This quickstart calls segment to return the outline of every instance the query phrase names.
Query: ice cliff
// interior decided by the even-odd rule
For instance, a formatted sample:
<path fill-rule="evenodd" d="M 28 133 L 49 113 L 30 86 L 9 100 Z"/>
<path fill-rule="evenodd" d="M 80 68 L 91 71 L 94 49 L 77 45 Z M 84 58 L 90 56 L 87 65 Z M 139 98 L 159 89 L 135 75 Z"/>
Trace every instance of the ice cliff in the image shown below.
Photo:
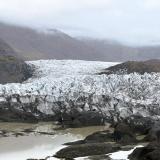
<path fill-rule="evenodd" d="M 4 85 L 0 85 L 0 112 L 7 116 L 11 112 L 17 113 L 13 116 L 15 117 L 22 113 L 22 114 L 26 113 L 35 117 L 38 119 L 44 119 L 48 117 L 55 117 L 58 115 L 61 120 L 65 119 L 66 115 L 70 115 L 72 120 L 81 113 L 91 112 L 92 114 L 97 113 L 101 115 L 102 121 L 107 120 L 114 120 L 116 121 L 132 115 L 141 115 L 145 117 L 151 117 L 158 120 L 160 113 L 160 74 L 156 73 L 140 75 L 136 73 L 121 75 L 114 74 L 108 75 L 99 75 L 98 73 L 102 72 L 106 68 L 114 65 L 118 63 L 105 62 L 68 60 L 38 60 L 26 62 L 35 68 L 34 76 L 23 83 L 12 83 Z"/>

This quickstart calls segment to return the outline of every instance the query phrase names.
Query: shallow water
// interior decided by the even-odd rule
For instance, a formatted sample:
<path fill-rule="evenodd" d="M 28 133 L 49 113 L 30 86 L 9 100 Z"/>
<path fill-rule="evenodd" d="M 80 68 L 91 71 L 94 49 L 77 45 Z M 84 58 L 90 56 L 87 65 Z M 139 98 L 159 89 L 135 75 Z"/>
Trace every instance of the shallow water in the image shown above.
<path fill-rule="evenodd" d="M 102 126 L 88 127 L 71 129 L 71 128 L 63 130 L 62 129 L 58 130 L 56 130 L 57 126 L 52 123 L 27 124 L 13 123 L 0 123 L 0 130 L 6 130 L 10 132 L 20 132 L 24 130 L 25 129 L 31 129 L 35 131 L 35 132 L 29 134 L 24 136 L 20 136 L 16 137 L 11 134 L 9 137 L 1 137 L 0 140 L 0 160 L 25 160 L 29 158 L 45 158 L 45 157 L 54 155 L 58 150 L 64 147 L 62 144 L 69 142 L 78 140 L 83 139 L 88 135 L 93 133 L 94 132 L 107 129 L 106 127 Z M 46 132 L 54 134 L 52 135 L 41 135 L 36 133 L 38 132 Z"/>

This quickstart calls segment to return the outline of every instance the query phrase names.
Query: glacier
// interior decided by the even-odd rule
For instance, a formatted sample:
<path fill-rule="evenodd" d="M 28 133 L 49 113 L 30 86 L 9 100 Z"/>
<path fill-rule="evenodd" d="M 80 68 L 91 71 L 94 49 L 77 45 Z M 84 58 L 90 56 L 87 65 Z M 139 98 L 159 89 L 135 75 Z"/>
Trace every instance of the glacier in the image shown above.
<path fill-rule="evenodd" d="M 118 75 L 119 74 L 103 75 L 98 74 L 102 72 L 109 67 L 118 64 L 118 62 L 101 62 L 93 61 L 71 60 L 38 60 L 36 61 L 28 61 L 27 63 L 35 69 L 33 77 L 22 83 L 12 83 L 4 85 L 0 84 L 0 109 L 7 110 L 13 109 L 18 111 L 30 113 L 39 119 L 49 116 L 55 116 L 64 113 L 70 115 L 79 112 L 86 112 L 90 111 L 99 113 L 103 119 L 116 121 L 134 115 L 140 115 L 144 117 L 150 117 L 155 119 L 159 119 L 160 113 L 160 73 L 154 73 L 141 75 L 137 73 Z"/>

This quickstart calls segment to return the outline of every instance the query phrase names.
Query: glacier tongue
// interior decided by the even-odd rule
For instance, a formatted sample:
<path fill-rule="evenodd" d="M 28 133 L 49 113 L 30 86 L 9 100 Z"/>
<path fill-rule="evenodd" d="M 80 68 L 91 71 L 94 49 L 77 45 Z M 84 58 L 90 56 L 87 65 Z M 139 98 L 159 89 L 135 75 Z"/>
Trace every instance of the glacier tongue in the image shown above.
<path fill-rule="evenodd" d="M 54 115 L 58 113 L 71 113 L 73 109 L 79 112 L 86 111 L 96 111 L 103 115 L 103 117 L 112 117 L 113 119 L 122 118 L 135 114 L 140 114 L 145 117 L 152 116 L 159 118 L 160 112 L 160 74 L 156 73 L 140 75 L 137 73 L 126 75 L 118 75 L 114 74 L 110 75 L 97 75 L 109 66 L 115 65 L 118 63 L 104 62 L 72 60 L 39 60 L 37 61 L 30 61 L 26 63 L 35 66 L 35 72 L 33 77 L 21 84 L 17 83 L 13 83 L 4 85 L 0 85 L 0 107 L 11 108 L 9 107 L 25 112 L 29 112 L 36 116 L 49 115 Z"/>
<path fill-rule="evenodd" d="M 93 85 L 104 78 L 104 76 L 100 76 L 96 75 L 95 74 L 112 65 L 116 64 L 117 63 L 107 62 L 92 62 L 88 61 L 66 60 L 40 60 L 38 61 L 33 61 L 27 62 L 28 64 L 33 65 L 34 65 L 36 69 L 34 77 L 25 82 L 21 84 L 15 83 L 3 85 L 0 85 L 0 95 L 10 95 L 17 94 L 25 96 L 23 95 L 55 95 L 53 96 L 58 97 L 63 94 L 59 92 L 61 91 L 61 89 L 63 93 L 69 89 L 73 90 L 72 91 L 72 92 L 78 90 L 82 87 L 87 91 L 95 89 Z M 101 85 L 103 84 L 98 84 Z"/>

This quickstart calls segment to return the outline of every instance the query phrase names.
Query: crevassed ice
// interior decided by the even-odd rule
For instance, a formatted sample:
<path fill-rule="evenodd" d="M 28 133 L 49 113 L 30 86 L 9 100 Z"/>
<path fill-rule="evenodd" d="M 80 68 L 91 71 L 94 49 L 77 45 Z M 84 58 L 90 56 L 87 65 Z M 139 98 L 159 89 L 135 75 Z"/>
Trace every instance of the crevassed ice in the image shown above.
<path fill-rule="evenodd" d="M 56 100 L 61 97 L 67 96 L 73 99 L 75 94 L 89 94 L 93 93 L 99 95 L 106 94 L 122 100 L 128 102 L 146 104 L 160 103 L 160 74 L 156 73 L 140 75 L 137 73 L 122 75 L 114 75 L 116 74 L 108 75 L 100 75 L 96 74 L 111 66 L 115 65 L 118 63 L 108 62 L 87 61 L 71 60 L 40 60 L 36 61 L 32 61 L 26 62 L 31 65 L 34 65 L 36 69 L 33 77 L 22 84 L 18 83 L 13 83 L 4 85 L 0 85 L 0 97 L 7 95 L 18 94 L 22 96 L 29 95 L 38 95 L 51 97 Z M 1 97 L 0 100 L 4 100 Z"/>

